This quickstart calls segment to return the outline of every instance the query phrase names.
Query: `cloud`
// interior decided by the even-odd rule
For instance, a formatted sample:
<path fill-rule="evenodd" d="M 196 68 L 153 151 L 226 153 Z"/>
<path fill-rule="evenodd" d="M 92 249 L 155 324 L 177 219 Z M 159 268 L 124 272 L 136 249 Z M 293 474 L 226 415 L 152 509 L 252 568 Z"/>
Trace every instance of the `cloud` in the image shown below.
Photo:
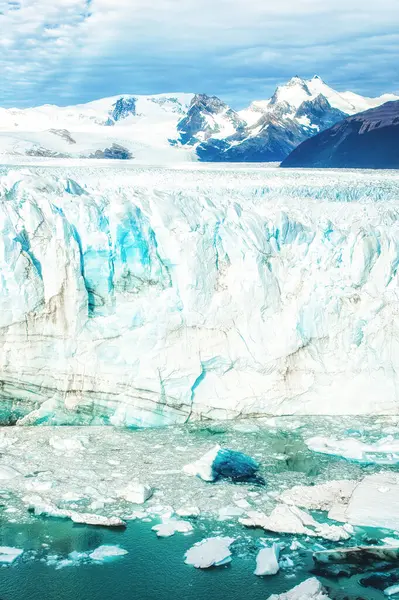
<path fill-rule="evenodd" d="M 2 5 L 0 0 L 0 31 L 5 32 L 0 40 L 0 67 L 2 75 L 0 105 L 26 106 L 48 102 L 64 104 L 87 101 L 93 98 L 121 93 L 156 93 L 164 91 L 202 91 L 219 95 L 236 106 L 241 106 L 253 99 L 270 95 L 275 85 L 295 74 L 309 76 L 317 72 L 326 80 L 340 89 L 350 89 L 371 95 L 399 88 L 396 60 L 399 40 L 396 30 L 397 0 L 382 0 L 366 8 L 362 0 L 281 0 L 274 2 L 267 0 L 120 0 L 16 0 Z"/>

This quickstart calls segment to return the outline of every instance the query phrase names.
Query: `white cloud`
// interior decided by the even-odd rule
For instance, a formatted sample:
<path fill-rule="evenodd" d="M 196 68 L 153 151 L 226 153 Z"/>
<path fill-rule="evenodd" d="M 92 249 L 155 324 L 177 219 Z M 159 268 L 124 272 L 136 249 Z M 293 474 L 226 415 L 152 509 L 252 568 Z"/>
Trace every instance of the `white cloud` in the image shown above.
<path fill-rule="evenodd" d="M 179 90 L 213 92 L 238 102 L 245 102 L 247 98 L 269 93 L 275 84 L 296 73 L 305 76 L 318 72 L 332 83 L 370 93 L 398 88 L 396 60 L 399 44 L 396 32 L 397 0 L 381 0 L 365 8 L 365 0 L 252 0 L 117 0 L 26 0 L 0 4 L 0 30 L 4 33 L 1 39 L 0 67 L 2 74 L 0 104 L 19 105 L 48 102 L 74 102 L 125 91 L 138 93 Z"/>

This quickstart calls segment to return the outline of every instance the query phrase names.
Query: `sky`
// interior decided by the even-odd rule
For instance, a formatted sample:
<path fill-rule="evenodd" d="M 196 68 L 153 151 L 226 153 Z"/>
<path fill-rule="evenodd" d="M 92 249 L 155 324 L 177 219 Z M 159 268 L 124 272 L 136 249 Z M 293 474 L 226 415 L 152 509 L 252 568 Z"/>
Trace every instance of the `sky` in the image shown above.
<path fill-rule="evenodd" d="M 0 0 L 0 107 L 26 107 L 48 103 L 68 105 L 120 94 L 152 94 L 164 92 L 197 92 L 217 95 L 237 109 L 246 106 L 253 100 L 270 97 L 276 86 L 296 75 L 307 78 L 317 74 L 338 91 L 349 90 L 372 96 L 387 92 L 399 92 L 399 29 L 399 0 L 245 0 Z"/>

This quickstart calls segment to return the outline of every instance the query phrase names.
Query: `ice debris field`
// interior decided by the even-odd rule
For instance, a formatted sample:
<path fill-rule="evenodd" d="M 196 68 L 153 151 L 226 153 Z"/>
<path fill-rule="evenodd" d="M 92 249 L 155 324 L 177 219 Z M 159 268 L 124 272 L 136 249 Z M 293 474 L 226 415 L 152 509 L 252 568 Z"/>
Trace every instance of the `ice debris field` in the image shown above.
<path fill-rule="evenodd" d="M 232 598 L 242 598 L 243 586 L 251 585 L 248 598 L 262 598 L 291 591 L 293 600 L 303 598 L 294 591 L 297 585 L 319 586 L 313 598 L 340 599 L 339 588 L 358 595 L 347 598 L 384 598 L 383 591 L 399 585 L 399 475 L 394 445 L 399 438 L 399 418 L 387 417 L 314 417 L 279 417 L 237 421 L 195 423 L 165 428 L 135 430 L 106 427 L 2 427 L 0 439 L 0 497 L 1 503 L 0 564 L 13 570 L 9 590 L 25 570 L 45 567 L 44 578 L 61 571 L 76 582 L 77 566 L 83 580 L 96 564 L 118 569 L 120 563 L 132 565 L 144 551 L 140 545 L 151 545 L 151 552 L 165 552 L 165 579 L 170 559 L 181 576 L 192 582 L 193 571 L 232 568 L 232 576 L 241 580 Z M 344 440 L 380 450 L 373 457 L 349 456 L 341 450 Z M 195 580 L 201 588 L 197 598 L 218 598 L 219 575 L 211 575 L 218 578 L 214 592 L 210 592 L 211 579 Z M 331 440 L 328 454 L 312 448 L 314 437 Z M 68 543 L 58 544 L 61 531 Z M 167 599 L 167 586 L 158 597 Z M 82 531 L 83 541 L 74 537 Z M 334 452 L 330 449 L 338 438 Z M 382 435 L 386 443 L 379 444 Z"/>

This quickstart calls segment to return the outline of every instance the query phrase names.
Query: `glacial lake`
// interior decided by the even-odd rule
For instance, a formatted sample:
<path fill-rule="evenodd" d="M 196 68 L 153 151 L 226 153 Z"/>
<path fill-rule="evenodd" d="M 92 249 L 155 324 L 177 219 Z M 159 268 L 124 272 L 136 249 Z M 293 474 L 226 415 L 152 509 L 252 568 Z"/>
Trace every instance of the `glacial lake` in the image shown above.
<path fill-rule="evenodd" d="M 78 598 L 85 600 L 166 600 L 175 599 L 218 600 L 227 597 L 232 600 L 266 600 L 271 594 L 286 592 L 313 575 L 311 571 L 314 566 L 310 552 L 303 551 L 294 556 L 289 550 L 291 536 L 273 536 L 286 544 L 287 552 L 283 551 L 282 556 L 291 556 L 294 562 L 292 569 L 283 567 L 276 576 L 258 577 L 253 574 L 260 539 L 266 535 L 262 530 L 242 530 L 231 524 L 199 521 L 190 535 L 177 534 L 169 538 L 158 538 L 151 528 L 153 523 L 137 521 L 129 523 L 127 530 L 114 530 L 72 524 L 68 521 L 38 518 L 27 524 L 2 523 L 0 539 L 2 545 L 24 548 L 25 552 L 14 564 L 0 568 L 0 600 L 74 600 Z M 196 542 L 216 531 L 224 535 L 240 536 L 232 547 L 232 562 L 228 565 L 205 570 L 197 569 L 184 563 L 185 552 Z M 381 592 L 360 587 L 355 579 L 325 579 L 317 575 L 334 600 L 378 600 L 387 597 Z M 91 552 L 100 545 L 116 545 L 128 551 L 126 555 L 101 563 L 78 563 L 62 567 L 62 562 L 72 552 Z M 320 543 L 328 547 L 333 545 L 321 540 L 312 540 L 311 545 Z"/>

